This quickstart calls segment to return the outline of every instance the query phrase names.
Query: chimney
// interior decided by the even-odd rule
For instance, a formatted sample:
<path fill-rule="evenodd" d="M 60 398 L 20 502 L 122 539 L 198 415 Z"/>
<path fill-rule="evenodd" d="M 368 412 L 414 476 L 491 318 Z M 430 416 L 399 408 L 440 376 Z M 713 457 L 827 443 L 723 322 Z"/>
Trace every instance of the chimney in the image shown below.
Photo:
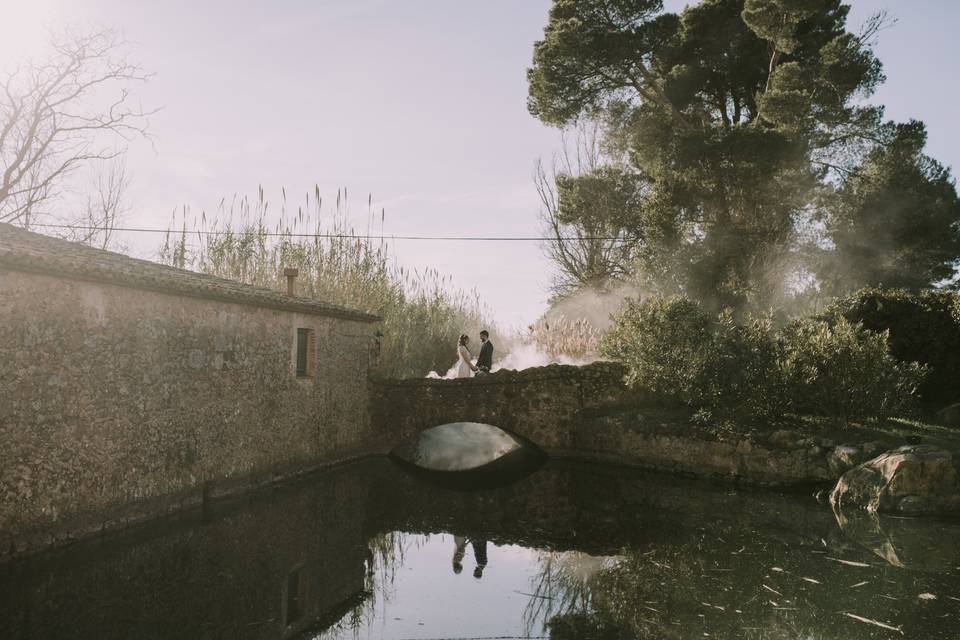
<path fill-rule="evenodd" d="M 299 272 L 297 268 L 288 267 L 284 269 L 284 275 L 287 280 L 287 296 L 295 296 L 295 280 Z"/>

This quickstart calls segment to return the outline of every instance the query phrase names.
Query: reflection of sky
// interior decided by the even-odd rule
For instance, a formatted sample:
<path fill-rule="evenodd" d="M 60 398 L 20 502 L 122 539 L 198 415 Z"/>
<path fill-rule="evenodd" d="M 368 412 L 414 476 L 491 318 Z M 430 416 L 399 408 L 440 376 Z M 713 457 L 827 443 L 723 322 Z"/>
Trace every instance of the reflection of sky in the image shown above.
<path fill-rule="evenodd" d="M 548 157 L 557 147 L 557 134 L 527 114 L 525 70 L 545 23 L 549 0 L 489 0 L 482 2 L 355 0 L 264 2 L 226 0 L 153 2 L 121 0 L 0 0 L 0 64 L 35 48 L 42 20 L 115 25 L 132 41 L 132 54 L 156 77 L 138 93 L 147 107 L 165 107 L 151 122 L 157 151 L 142 143 L 135 146 L 129 163 L 133 178 L 131 224 L 165 226 L 174 208 L 184 205 L 213 213 L 221 197 L 239 193 L 254 196 L 262 183 L 276 211 L 282 185 L 295 203 L 317 183 L 330 202 L 339 186 L 348 187 L 360 223 L 369 191 L 387 211 L 386 233 L 445 235 L 536 235 L 538 203 L 531 179 L 535 158 Z M 851 23 L 856 26 L 877 8 L 889 7 L 901 22 L 881 35 L 879 53 L 890 79 L 877 96 L 893 119 L 921 118 L 930 125 L 932 155 L 960 167 L 960 131 L 955 126 L 957 46 L 953 31 L 960 20 L 960 3 L 943 1 L 853 0 Z M 526 326 L 543 308 L 551 268 L 534 243 L 493 244 L 397 242 L 397 258 L 409 268 L 431 266 L 451 275 L 458 287 L 475 288 L 503 322 Z M 122 239 L 136 252 L 149 256 L 159 246 L 157 237 L 128 236 Z M 678 10 L 687 0 L 666 0 L 667 9 Z"/>
<path fill-rule="evenodd" d="M 833 547 L 802 530 L 793 535 L 776 527 L 757 531 L 743 529 L 728 540 L 711 533 L 699 542 L 691 537 L 685 545 L 655 545 L 640 554 L 634 549 L 628 575 L 639 581 L 635 587 L 624 581 L 625 614 L 641 609 L 639 618 L 661 631 L 668 626 L 680 637 L 853 639 L 892 637 L 887 631 L 903 629 L 904 637 L 956 639 L 957 568 L 942 566 L 932 571 L 918 567 L 897 569 L 842 537 L 834 540 Z M 318 634 L 318 640 L 419 640 L 449 638 L 547 638 L 544 622 L 563 612 L 584 610 L 599 573 L 623 561 L 621 556 L 596 557 L 577 552 L 558 552 L 487 543 L 487 565 L 480 580 L 472 576 L 476 564 L 471 545 L 467 546 L 461 574 L 453 572 L 454 537 L 449 534 L 399 534 L 404 553 L 393 566 L 394 578 L 375 588 L 373 609 L 366 609 L 361 626 L 351 630 L 346 615 L 339 628 Z M 913 533 L 931 532 L 930 522 L 908 521 L 921 527 Z M 957 551 L 947 543 L 939 551 L 954 560 Z"/>
<path fill-rule="evenodd" d="M 378 601 L 372 620 L 356 633 L 348 629 L 329 638 L 375 639 L 525 636 L 523 617 L 530 597 L 516 592 L 530 593 L 532 580 L 537 573 L 537 560 L 541 552 L 513 545 L 498 547 L 491 543 L 487 545 L 488 563 L 481 580 L 472 576 L 475 565 L 472 546 L 468 546 L 464 557 L 462 574 L 455 574 L 452 569 L 452 558 L 455 546 L 453 536 L 448 534 L 428 536 L 404 535 L 406 548 L 403 565 L 398 570 L 393 586 L 393 596 L 389 602 Z M 542 634 L 539 623 L 532 631 L 534 636 Z"/>

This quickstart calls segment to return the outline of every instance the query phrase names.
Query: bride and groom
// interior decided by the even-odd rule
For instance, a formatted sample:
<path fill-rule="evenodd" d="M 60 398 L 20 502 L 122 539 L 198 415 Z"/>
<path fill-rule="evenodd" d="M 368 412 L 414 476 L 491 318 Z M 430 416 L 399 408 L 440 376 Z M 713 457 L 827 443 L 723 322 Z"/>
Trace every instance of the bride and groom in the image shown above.
<path fill-rule="evenodd" d="M 490 340 L 488 331 L 484 330 L 480 331 L 481 348 L 476 363 L 473 363 L 471 354 L 468 348 L 469 338 L 466 334 L 462 334 L 459 339 L 458 352 L 457 378 L 467 378 L 471 377 L 475 374 L 480 375 L 489 374 L 492 366 L 492 362 L 494 347 Z"/>

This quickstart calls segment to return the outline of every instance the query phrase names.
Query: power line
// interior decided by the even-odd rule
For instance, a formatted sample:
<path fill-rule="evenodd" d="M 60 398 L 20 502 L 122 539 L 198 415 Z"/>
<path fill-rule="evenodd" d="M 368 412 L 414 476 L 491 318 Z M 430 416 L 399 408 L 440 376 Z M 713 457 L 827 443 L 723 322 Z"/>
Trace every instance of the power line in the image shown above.
<path fill-rule="evenodd" d="M 537 242 L 574 241 L 609 241 L 630 242 L 630 239 L 614 236 L 559 236 L 551 237 L 529 236 L 433 236 L 411 235 L 382 235 L 347 233 L 303 233 L 258 231 L 256 235 L 270 237 L 325 239 L 395 240 L 450 241 L 519 242 L 533 241 Z M 76 225 L 45 223 L 31 223 L 30 227 L 65 229 L 78 231 L 159 233 L 175 235 L 180 234 L 210 236 L 243 233 L 229 230 L 189 230 L 165 229 L 134 227 L 106 227 L 90 225 Z"/>

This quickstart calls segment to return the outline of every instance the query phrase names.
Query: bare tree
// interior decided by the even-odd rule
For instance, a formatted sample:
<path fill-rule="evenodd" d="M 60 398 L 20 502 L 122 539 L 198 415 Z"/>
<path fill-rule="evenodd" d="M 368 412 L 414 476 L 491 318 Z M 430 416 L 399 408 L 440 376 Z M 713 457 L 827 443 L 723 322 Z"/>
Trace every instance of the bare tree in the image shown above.
<path fill-rule="evenodd" d="M 64 187 L 66 178 L 78 168 L 100 160 L 106 162 L 121 156 L 127 142 L 134 137 L 146 135 L 147 119 L 153 112 L 132 104 L 130 85 L 146 81 L 150 77 L 123 56 L 123 43 L 111 29 L 84 34 L 68 33 L 51 36 L 51 54 L 43 62 L 25 61 L 0 77 L 0 221 L 28 226 L 38 216 L 49 214 L 48 204 Z"/>
<path fill-rule="evenodd" d="M 71 235 L 74 240 L 105 249 L 110 244 L 116 225 L 128 208 L 127 193 L 130 183 L 130 177 L 127 170 L 125 155 L 120 155 L 98 164 L 92 176 L 86 192 L 86 199 L 83 209 L 83 218 L 77 221 L 79 228 Z"/>
<path fill-rule="evenodd" d="M 534 182 L 542 204 L 541 217 L 549 237 L 544 249 L 547 256 L 558 268 L 552 288 L 554 294 L 561 297 L 586 286 L 602 287 L 612 281 L 628 278 L 632 272 L 639 239 L 630 235 L 620 226 L 603 217 L 585 218 L 575 225 L 567 222 L 562 214 L 558 184 L 564 178 L 596 174 L 604 168 L 619 163 L 602 145 L 600 127 L 597 123 L 585 122 L 563 133 L 560 152 L 555 155 L 548 171 L 540 160 L 535 167 Z M 607 203 L 594 202 L 597 208 L 605 207 Z"/>

